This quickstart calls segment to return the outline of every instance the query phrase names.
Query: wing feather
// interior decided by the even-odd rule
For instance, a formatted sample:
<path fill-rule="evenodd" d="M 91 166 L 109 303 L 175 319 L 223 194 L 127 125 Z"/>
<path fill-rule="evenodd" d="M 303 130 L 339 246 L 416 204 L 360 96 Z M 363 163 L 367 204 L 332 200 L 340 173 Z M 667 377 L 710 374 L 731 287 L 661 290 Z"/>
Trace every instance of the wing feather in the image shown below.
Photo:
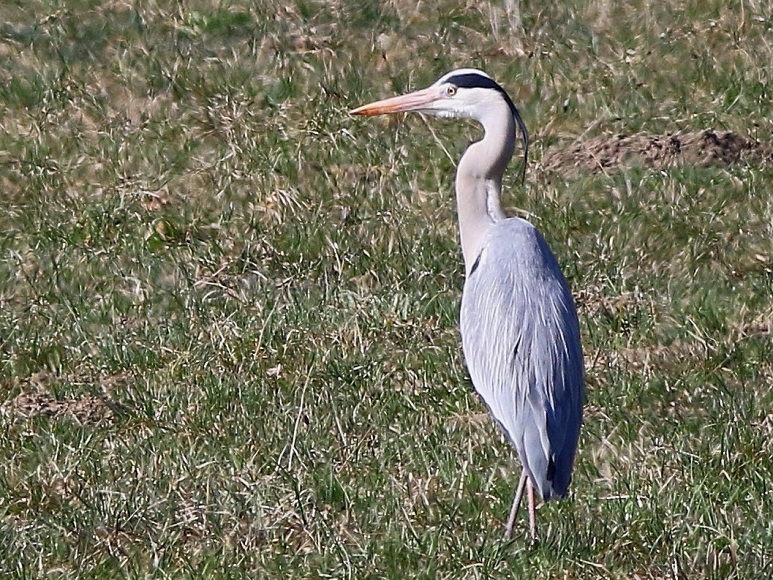
<path fill-rule="evenodd" d="M 578 320 L 569 288 L 553 255 L 539 232 L 525 220 L 513 218 L 496 223 L 484 236 L 476 265 L 465 283 L 461 312 L 461 333 L 466 362 L 475 388 L 510 439 L 536 488 L 544 499 L 565 495 L 568 489 L 581 424 L 583 387 L 583 363 Z"/>

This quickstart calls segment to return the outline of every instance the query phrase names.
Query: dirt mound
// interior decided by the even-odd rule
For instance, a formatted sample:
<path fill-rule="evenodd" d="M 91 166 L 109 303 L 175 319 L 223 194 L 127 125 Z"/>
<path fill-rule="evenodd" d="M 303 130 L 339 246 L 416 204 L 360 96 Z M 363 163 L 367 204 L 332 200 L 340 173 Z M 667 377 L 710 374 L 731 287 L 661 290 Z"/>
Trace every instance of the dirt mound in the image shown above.
<path fill-rule="evenodd" d="M 697 165 L 702 166 L 731 164 L 741 162 L 773 162 L 773 145 L 752 140 L 732 132 L 716 132 L 711 129 L 697 132 L 651 135 L 642 134 L 609 136 L 603 135 L 585 142 L 579 141 L 567 147 L 556 147 L 547 151 L 542 164 L 546 170 L 568 172 L 575 175 L 584 172 L 596 173 L 622 166 L 643 166 L 655 169 L 662 169 L 685 165 Z"/>

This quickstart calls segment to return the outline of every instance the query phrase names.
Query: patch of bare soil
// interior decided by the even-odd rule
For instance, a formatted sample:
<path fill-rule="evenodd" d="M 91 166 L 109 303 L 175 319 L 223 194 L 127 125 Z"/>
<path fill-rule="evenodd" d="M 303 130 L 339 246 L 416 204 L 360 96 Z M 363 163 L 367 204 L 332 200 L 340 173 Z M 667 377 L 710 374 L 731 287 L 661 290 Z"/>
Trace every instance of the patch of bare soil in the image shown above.
<path fill-rule="evenodd" d="M 11 414 L 27 418 L 45 417 L 55 419 L 68 416 L 85 425 L 97 424 L 103 421 L 110 420 L 113 416 L 113 412 L 103 399 L 95 397 L 88 397 L 57 400 L 48 393 L 23 393 L 2 405 L 2 410 Z"/>
<path fill-rule="evenodd" d="M 30 377 L 28 388 L 14 398 L 7 401 L 0 405 L 0 413 L 7 416 L 28 419 L 43 417 L 55 420 L 62 418 L 71 418 L 83 425 L 92 425 L 113 419 L 114 415 L 113 408 L 104 398 L 91 396 L 57 399 L 49 392 L 47 387 L 57 378 L 47 373 L 42 372 Z"/>
<path fill-rule="evenodd" d="M 752 140 L 732 132 L 716 132 L 711 129 L 695 132 L 655 135 L 637 134 L 633 135 L 599 136 L 587 141 L 578 141 L 567 147 L 555 147 L 549 150 L 543 159 L 543 167 L 548 170 L 567 172 L 574 175 L 584 172 L 596 173 L 622 166 L 643 166 L 655 169 L 664 169 L 677 166 L 692 165 L 702 166 L 735 164 L 742 161 L 754 163 L 773 162 L 773 144 Z"/>

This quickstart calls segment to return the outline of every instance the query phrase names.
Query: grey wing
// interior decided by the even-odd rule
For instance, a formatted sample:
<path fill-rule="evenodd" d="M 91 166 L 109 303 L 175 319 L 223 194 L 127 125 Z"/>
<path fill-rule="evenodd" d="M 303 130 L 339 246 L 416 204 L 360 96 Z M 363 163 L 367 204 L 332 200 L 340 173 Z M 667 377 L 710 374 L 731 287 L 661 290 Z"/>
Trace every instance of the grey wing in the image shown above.
<path fill-rule="evenodd" d="M 539 494 L 546 500 L 556 496 L 564 496 L 568 490 L 582 416 L 583 378 L 583 362 L 578 320 L 570 291 L 554 257 L 539 232 L 524 220 L 512 219 L 495 225 L 484 237 L 479 256 L 465 283 L 461 312 L 461 329 L 464 354 L 474 386 L 509 437 Z"/>

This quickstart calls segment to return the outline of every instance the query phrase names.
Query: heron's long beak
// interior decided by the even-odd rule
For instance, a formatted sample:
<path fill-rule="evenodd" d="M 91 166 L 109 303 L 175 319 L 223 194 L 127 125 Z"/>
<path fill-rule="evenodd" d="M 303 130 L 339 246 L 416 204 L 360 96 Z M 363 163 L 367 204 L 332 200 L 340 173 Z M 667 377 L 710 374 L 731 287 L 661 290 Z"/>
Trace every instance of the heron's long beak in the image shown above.
<path fill-rule="evenodd" d="M 424 111 L 432 109 L 432 104 L 442 96 L 436 87 L 430 87 L 404 95 L 389 98 L 361 106 L 349 112 L 353 115 L 375 115 L 406 112 Z"/>

